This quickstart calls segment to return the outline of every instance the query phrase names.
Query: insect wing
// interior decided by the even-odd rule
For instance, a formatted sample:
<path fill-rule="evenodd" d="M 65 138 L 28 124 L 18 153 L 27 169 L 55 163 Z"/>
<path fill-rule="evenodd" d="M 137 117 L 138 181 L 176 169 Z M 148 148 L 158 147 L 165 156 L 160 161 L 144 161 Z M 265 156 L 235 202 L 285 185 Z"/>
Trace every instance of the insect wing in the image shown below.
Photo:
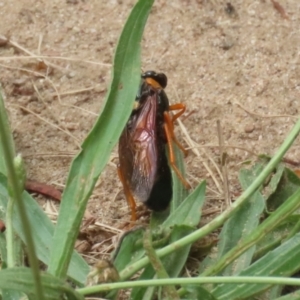
<path fill-rule="evenodd" d="M 147 94 L 145 101 L 140 103 L 140 107 L 132 115 L 120 139 L 119 147 L 120 165 L 120 169 L 134 196 L 142 202 L 146 202 L 148 199 L 155 181 L 157 170 L 158 151 L 157 146 L 157 101 L 158 93 Z"/>

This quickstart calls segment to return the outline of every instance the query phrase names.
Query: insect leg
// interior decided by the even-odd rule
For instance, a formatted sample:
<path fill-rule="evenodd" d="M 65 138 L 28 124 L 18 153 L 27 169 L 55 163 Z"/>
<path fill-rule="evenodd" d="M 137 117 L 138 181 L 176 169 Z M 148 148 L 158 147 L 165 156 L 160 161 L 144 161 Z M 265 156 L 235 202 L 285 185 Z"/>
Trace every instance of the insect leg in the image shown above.
<path fill-rule="evenodd" d="M 177 104 L 174 104 L 169 106 L 169 111 L 176 110 L 180 110 L 180 111 L 170 117 L 169 113 L 168 116 L 168 121 L 169 125 L 168 125 L 172 135 L 172 139 L 174 142 L 180 149 L 183 153 L 185 158 L 186 156 L 187 158 L 188 152 L 179 142 L 174 134 L 174 124 L 175 120 L 181 116 L 185 111 L 186 110 L 186 106 L 184 104 L 180 103 Z"/>
<path fill-rule="evenodd" d="M 169 111 L 180 110 L 180 111 L 173 115 L 172 117 L 172 121 L 174 124 L 174 121 L 178 118 L 185 112 L 186 108 L 185 104 L 181 103 L 177 103 L 177 104 L 170 105 L 169 107 Z"/>
<path fill-rule="evenodd" d="M 118 166 L 117 171 L 118 171 L 118 175 L 122 183 L 124 190 L 124 194 L 125 192 L 126 199 L 131 210 L 131 219 L 132 221 L 136 221 L 136 204 L 132 194 L 128 185 L 122 174 L 121 169 L 120 171 L 120 166 Z"/>
<path fill-rule="evenodd" d="M 169 154 L 170 164 L 173 169 L 177 175 L 178 177 L 187 189 L 190 189 L 191 187 L 190 185 L 185 179 L 176 165 L 174 151 L 172 143 L 173 141 L 179 146 L 181 150 L 185 150 L 184 149 L 179 143 L 175 137 L 173 129 L 173 125 L 172 120 L 168 112 L 164 112 L 164 121 L 165 119 L 164 128 L 166 137 L 169 151 Z"/>

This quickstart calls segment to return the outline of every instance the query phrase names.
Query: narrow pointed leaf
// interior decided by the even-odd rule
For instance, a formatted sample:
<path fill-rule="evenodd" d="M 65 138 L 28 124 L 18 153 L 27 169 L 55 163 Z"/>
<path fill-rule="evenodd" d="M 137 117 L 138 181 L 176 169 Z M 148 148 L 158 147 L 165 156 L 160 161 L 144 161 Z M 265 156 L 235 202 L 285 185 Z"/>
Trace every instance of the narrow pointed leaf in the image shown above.
<path fill-rule="evenodd" d="M 7 141 L 8 146 L 9 144 L 10 152 L 14 154 L 12 155 L 15 156 L 15 152 L 13 138 L 10 128 L 8 117 L 6 112 L 2 94 L 2 92 L 0 89 L 0 117 L 4 122 L 4 128 L 7 133 L 6 135 L 9 137 L 9 141 Z M 2 148 L 0 144 L 0 172 L 5 175 L 7 175 L 6 165 L 4 159 L 4 154 Z"/>
<path fill-rule="evenodd" d="M 205 194 L 206 184 L 204 180 L 202 183 L 198 185 L 196 189 L 180 204 L 178 208 L 174 210 L 167 220 L 163 223 L 163 227 L 165 228 L 176 225 L 184 225 L 193 227 L 197 226 L 200 221 L 201 215 L 201 211 L 205 198 Z"/>

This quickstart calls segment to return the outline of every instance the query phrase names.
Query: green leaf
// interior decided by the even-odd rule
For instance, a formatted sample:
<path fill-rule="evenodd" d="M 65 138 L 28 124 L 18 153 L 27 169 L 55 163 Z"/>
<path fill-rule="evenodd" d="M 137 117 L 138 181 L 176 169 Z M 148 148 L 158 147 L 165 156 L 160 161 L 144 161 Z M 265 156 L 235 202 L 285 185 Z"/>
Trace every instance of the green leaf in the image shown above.
<path fill-rule="evenodd" d="M 32 275 L 32 271 L 28 268 L 20 267 L 18 268 L 13 268 L 2 270 L 0 272 L 0 289 L 7 289 L 25 293 L 33 299 L 36 299 L 35 294 L 35 286 L 34 279 Z M 61 297 L 64 295 L 68 298 L 66 299 L 79 300 L 84 298 L 79 294 L 72 288 L 62 281 L 46 273 L 41 273 L 41 277 L 45 298 L 45 299 L 49 300 L 53 300 L 62 299 Z"/>
<path fill-rule="evenodd" d="M 239 276 L 290 276 L 300 269 L 300 233 L 299 233 L 276 249 L 270 252 L 243 271 L 239 273 Z M 237 299 L 242 299 L 250 297 L 269 288 L 271 286 L 267 284 L 221 284 L 212 291 L 213 295 L 220 300 Z"/>
<path fill-rule="evenodd" d="M 138 228 L 136 229 L 135 229 L 125 233 L 119 242 L 119 245 L 116 251 L 113 256 L 114 265 L 118 271 L 120 271 L 124 269 L 127 265 L 135 261 L 144 255 L 144 250 L 141 242 L 139 246 L 135 243 L 139 240 L 142 241 L 144 232 L 144 228 Z"/>
<path fill-rule="evenodd" d="M 285 169 L 285 165 L 282 163 L 281 163 L 276 167 L 275 172 L 275 174 L 273 174 L 270 181 L 266 187 L 264 189 L 264 197 L 267 199 L 277 190 L 278 186 L 279 183 L 281 179 Z"/>
<path fill-rule="evenodd" d="M 2 296 L 1 300 L 19 300 L 23 298 L 24 299 L 25 294 L 19 291 L 4 289 L 2 291 Z"/>
<path fill-rule="evenodd" d="M 277 227 L 273 230 L 265 235 L 263 239 L 257 244 L 256 251 L 253 257 L 253 261 L 255 261 L 265 255 L 269 251 L 274 249 L 279 246 L 282 242 L 289 234 L 294 229 L 295 225 L 299 222 L 300 218 L 300 215 L 293 215 L 291 216 L 290 216 L 283 222 Z"/>
<path fill-rule="evenodd" d="M 33 236 L 35 247 L 39 260 L 40 260 L 47 265 L 49 261 L 49 249 L 51 246 L 54 227 L 51 221 L 37 203 L 27 192 L 23 192 L 23 201 L 26 208 L 26 211 L 30 217 L 29 220 L 31 228 L 34 228 L 34 232 Z M 68 271 L 68 276 L 80 285 L 84 284 L 90 268 L 80 255 L 74 251 L 72 257 L 72 259 Z M 5 216 L 8 198 L 7 181 L 6 177 L 0 173 L 0 205 L 2 209 L 0 211 L 0 219 Z M 19 218 L 14 218 L 13 223 L 14 229 L 25 244 L 25 240 L 24 229 Z"/>
<path fill-rule="evenodd" d="M 177 250 L 162 258 L 161 259 L 166 270 L 170 277 L 176 277 L 182 270 L 186 262 L 191 246 L 191 244 Z M 170 244 L 180 239 L 194 231 L 194 228 L 184 225 L 175 225 L 172 231 L 168 244 Z"/>
<path fill-rule="evenodd" d="M 196 189 L 180 204 L 163 224 L 162 227 L 167 228 L 176 225 L 180 226 L 183 225 L 195 227 L 199 224 L 201 216 L 201 212 L 202 208 L 205 198 L 206 182 L 204 181 L 198 185 Z"/>
<path fill-rule="evenodd" d="M 71 167 L 68 178 L 66 187 L 64 192 L 57 224 L 53 239 L 53 245 L 50 255 L 49 272 L 59 277 L 64 277 L 66 273 L 83 215 L 90 195 L 101 172 L 105 166 L 109 158 L 111 151 L 116 144 L 123 129 L 130 115 L 140 80 L 140 45 L 144 28 L 153 3 L 153 0 L 140 0 L 133 8 L 120 37 L 115 55 L 111 82 L 108 94 L 106 98 L 103 110 L 95 125 L 82 145 L 82 150 L 74 160 Z"/>
<path fill-rule="evenodd" d="M 218 256 L 219 259 L 240 242 L 244 236 L 247 236 L 258 226 L 261 214 L 263 211 L 265 206 L 263 197 L 259 192 L 255 192 L 241 207 L 224 225 L 219 238 L 220 238 Z M 255 251 L 255 247 L 252 247 L 245 252 L 235 261 L 226 267 L 227 268 L 221 272 L 223 276 L 233 275 L 238 273 L 250 265 L 253 255 Z M 263 167 L 260 163 L 259 165 L 254 166 L 251 170 L 243 169 L 240 171 L 239 178 L 243 189 L 246 190 L 261 171 Z"/>
<path fill-rule="evenodd" d="M 268 211 L 272 211 L 276 209 L 278 207 L 300 187 L 300 179 L 294 172 L 287 168 L 285 168 L 283 175 L 279 183 L 275 192 L 271 195 L 267 201 L 267 203 Z"/>

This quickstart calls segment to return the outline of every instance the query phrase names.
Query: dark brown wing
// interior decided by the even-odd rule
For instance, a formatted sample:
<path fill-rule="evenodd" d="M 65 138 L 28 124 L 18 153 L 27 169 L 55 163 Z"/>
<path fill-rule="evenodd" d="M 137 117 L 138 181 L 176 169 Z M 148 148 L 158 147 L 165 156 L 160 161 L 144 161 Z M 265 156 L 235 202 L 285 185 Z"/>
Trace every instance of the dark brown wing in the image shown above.
<path fill-rule="evenodd" d="M 132 115 L 120 138 L 119 145 L 119 149 L 120 171 L 124 179 L 127 183 L 134 197 L 145 203 L 148 199 L 156 179 L 158 164 L 157 129 L 157 93 L 152 93 L 147 95 L 147 97 L 136 111 Z"/>

